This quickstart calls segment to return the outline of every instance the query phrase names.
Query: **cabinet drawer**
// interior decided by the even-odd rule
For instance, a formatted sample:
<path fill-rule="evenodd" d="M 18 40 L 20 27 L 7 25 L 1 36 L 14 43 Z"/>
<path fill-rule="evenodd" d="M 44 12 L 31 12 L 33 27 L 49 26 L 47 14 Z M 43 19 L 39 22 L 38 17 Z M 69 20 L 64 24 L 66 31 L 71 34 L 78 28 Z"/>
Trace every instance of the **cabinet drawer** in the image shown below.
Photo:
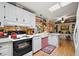
<path fill-rule="evenodd" d="M 9 43 L 0 43 L 0 50 L 4 49 L 9 48 L 12 46 L 12 43 L 8 42 Z"/>
<path fill-rule="evenodd" d="M 34 53 L 39 50 L 41 49 L 41 38 L 39 37 L 35 37 L 33 40 L 33 53 Z"/>
<path fill-rule="evenodd" d="M 12 55 L 11 51 L 8 50 L 10 49 L 2 49 L 4 50 L 0 50 L 0 56 L 11 56 Z"/>

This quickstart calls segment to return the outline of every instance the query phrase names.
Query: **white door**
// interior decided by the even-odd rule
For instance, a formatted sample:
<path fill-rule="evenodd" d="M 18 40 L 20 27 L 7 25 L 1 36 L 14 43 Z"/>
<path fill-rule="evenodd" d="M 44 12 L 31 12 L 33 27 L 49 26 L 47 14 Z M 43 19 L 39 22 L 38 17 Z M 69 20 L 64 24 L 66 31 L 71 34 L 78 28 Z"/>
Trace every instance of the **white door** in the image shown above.
<path fill-rule="evenodd" d="M 5 13 L 5 17 L 6 21 L 16 21 L 16 13 L 15 6 L 12 5 L 8 3 L 5 3 L 5 11 L 4 9 Z"/>
<path fill-rule="evenodd" d="M 34 53 L 39 50 L 41 49 L 41 37 L 39 36 L 35 37 L 33 39 L 33 53 Z"/>

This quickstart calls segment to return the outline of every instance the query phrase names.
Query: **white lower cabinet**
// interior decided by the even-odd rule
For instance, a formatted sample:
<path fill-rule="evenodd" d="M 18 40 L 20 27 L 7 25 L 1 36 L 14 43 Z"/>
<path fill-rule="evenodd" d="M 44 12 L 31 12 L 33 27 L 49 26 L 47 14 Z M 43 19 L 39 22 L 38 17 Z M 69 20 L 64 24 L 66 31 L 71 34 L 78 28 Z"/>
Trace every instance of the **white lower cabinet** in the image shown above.
<path fill-rule="evenodd" d="M 0 50 L 0 56 L 11 56 L 12 55 L 10 51 L 8 50 L 10 49 L 2 49 L 4 50 Z"/>
<path fill-rule="evenodd" d="M 35 36 L 33 39 L 33 47 L 32 45 L 33 49 L 33 53 L 34 53 L 41 49 L 41 37 L 39 36 Z"/>
<path fill-rule="evenodd" d="M 6 43 L 0 43 L 0 56 L 12 56 L 13 54 L 13 46 L 12 42 L 8 42 Z"/>
<path fill-rule="evenodd" d="M 48 38 L 48 43 L 57 47 L 58 45 L 58 35 L 49 35 Z"/>

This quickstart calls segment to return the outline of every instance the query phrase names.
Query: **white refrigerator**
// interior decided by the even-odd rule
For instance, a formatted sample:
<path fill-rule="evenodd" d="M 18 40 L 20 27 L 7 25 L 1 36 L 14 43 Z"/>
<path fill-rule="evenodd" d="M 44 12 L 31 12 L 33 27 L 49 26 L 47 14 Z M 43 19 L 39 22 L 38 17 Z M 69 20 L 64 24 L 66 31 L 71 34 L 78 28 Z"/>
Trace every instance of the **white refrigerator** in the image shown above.
<path fill-rule="evenodd" d="M 76 22 L 74 32 L 73 36 L 75 47 L 75 55 L 78 56 L 79 56 L 79 4 L 78 2 L 78 7 L 76 17 Z"/>

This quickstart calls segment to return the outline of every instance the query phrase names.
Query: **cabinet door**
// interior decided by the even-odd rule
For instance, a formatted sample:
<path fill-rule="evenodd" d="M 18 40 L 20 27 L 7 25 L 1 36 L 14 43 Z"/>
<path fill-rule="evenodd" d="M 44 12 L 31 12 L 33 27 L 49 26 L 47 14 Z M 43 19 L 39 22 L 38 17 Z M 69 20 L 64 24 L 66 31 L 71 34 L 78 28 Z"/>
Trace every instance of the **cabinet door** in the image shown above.
<path fill-rule="evenodd" d="M 4 2 L 0 2 L 0 20 L 4 20 Z"/>
<path fill-rule="evenodd" d="M 6 21 L 16 21 L 16 13 L 15 6 L 12 5 L 8 3 L 5 3 L 5 11 L 4 9 L 5 13 L 5 17 Z"/>
<path fill-rule="evenodd" d="M 35 28 L 35 15 L 27 11 L 24 13 L 26 13 L 25 16 L 26 21 L 25 21 L 27 26 L 33 28 Z"/>
<path fill-rule="evenodd" d="M 35 15 L 30 13 L 30 27 L 35 28 Z"/>
<path fill-rule="evenodd" d="M 30 26 L 28 25 L 29 23 L 29 16 L 27 12 L 28 11 L 24 11 L 24 17 L 23 15 L 24 19 L 25 22 L 24 22 L 26 26 Z"/>
<path fill-rule="evenodd" d="M 56 46 L 58 46 L 58 36 L 56 35 L 49 35 L 48 40 L 49 44 Z"/>
<path fill-rule="evenodd" d="M 33 23 L 32 19 L 32 15 L 33 14 L 29 13 L 29 26 L 32 27 L 33 26 L 32 23 Z"/>
<path fill-rule="evenodd" d="M 23 21 L 23 16 L 22 18 L 23 14 L 22 15 L 23 11 L 22 9 L 17 7 L 17 16 L 18 22 L 22 24 L 23 23 L 22 19 Z"/>
<path fill-rule="evenodd" d="M 27 19 L 27 15 L 28 17 L 27 11 L 23 10 L 20 10 L 23 12 L 21 13 L 22 19 L 22 23 L 25 24 L 26 27 L 28 20 Z"/>
<path fill-rule="evenodd" d="M 27 26 L 32 27 L 30 26 L 31 24 L 30 19 L 31 21 L 30 16 L 31 16 L 29 12 L 27 10 L 26 14 L 27 12 L 26 16 L 27 14 Z"/>
<path fill-rule="evenodd" d="M 0 56 L 12 56 L 11 50 L 10 52 L 9 49 L 2 49 L 4 50 L 0 50 Z"/>
<path fill-rule="evenodd" d="M 34 53 L 39 50 L 41 49 L 41 38 L 39 37 L 34 37 L 33 40 L 33 53 Z"/>
<path fill-rule="evenodd" d="M 1 47 L 0 52 L 0 56 L 12 56 L 13 54 L 13 43 L 12 42 L 8 42 L 6 43 L 0 43 L 1 46 L 0 47 Z"/>

